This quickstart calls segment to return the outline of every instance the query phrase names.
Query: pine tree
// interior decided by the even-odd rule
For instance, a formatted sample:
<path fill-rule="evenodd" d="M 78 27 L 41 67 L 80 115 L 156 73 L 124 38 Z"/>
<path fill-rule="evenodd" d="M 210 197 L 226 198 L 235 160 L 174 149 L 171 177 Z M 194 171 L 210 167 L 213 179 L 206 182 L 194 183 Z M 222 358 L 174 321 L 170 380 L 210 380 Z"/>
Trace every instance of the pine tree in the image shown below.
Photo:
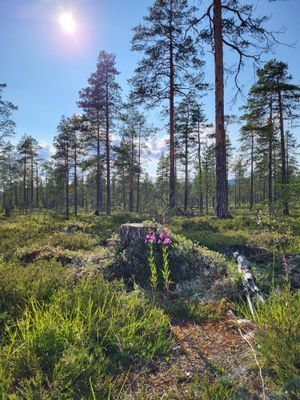
<path fill-rule="evenodd" d="M 14 134 L 16 125 L 12 118 L 12 115 L 13 111 L 17 110 L 17 106 L 15 105 L 11 102 L 4 99 L 2 94 L 3 90 L 4 89 L 5 89 L 7 85 L 5 84 L 0 84 L 0 147 L 5 144 L 6 139 Z"/>
<path fill-rule="evenodd" d="M 140 178 L 142 170 L 141 165 L 141 157 L 143 142 L 150 134 L 151 130 L 147 125 L 145 116 L 133 105 L 128 103 L 129 104 L 124 105 L 124 111 L 121 116 L 122 125 L 120 132 L 123 141 L 127 141 L 130 149 L 129 160 L 130 165 L 129 168 L 129 210 L 131 213 L 134 209 L 134 189 L 136 186 L 136 211 L 139 212 L 140 206 Z"/>
<path fill-rule="evenodd" d="M 146 104 L 151 108 L 168 101 L 169 123 L 169 162 L 170 166 L 169 187 L 169 206 L 173 208 L 176 204 L 175 142 L 174 138 L 175 126 L 175 120 L 174 109 L 176 96 L 180 96 L 189 89 L 190 83 L 194 86 L 199 86 L 202 76 L 199 71 L 203 63 L 198 59 L 196 48 L 191 36 L 187 34 L 187 29 L 190 24 L 191 15 L 194 10 L 188 6 L 187 0 L 155 0 L 153 5 L 149 9 L 148 15 L 144 18 L 145 24 L 134 27 L 134 36 L 132 42 L 132 50 L 144 52 L 144 57 L 140 62 L 135 72 L 135 76 L 132 80 L 133 90 L 132 98 Z"/>
<path fill-rule="evenodd" d="M 201 27 L 205 20 L 208 22 L 208 27 L 204 27 L 200 32 L 200 37 L 212 46 L 214 56 L 215 72 L 215 123 L 216 131 L 215 135 L 216 145 L 216 213 L 218 218 L 223 218 L 229 216 L 228 203 L 228 183 L 226 171 L 227 160 L 226 147 L 226 140 L 224 114 L 224 63 L 223 46 L 228 48 L 237 55 L 237 61 L 236 66 L 232 71 L 237 89 L 240 91 L 239 79 L 239 74 L 244 66 L 246 60 L 251 60 L 255 63 L 259 61 L 263 53 L 269 50 L 274 40 L 274 34 L 265 30 L 264 25 L 268 19 L 267 17 L 258 18 L 254 16 L 255 5 L 245 3 L 239 0 L 213 0 L 203 15 L 193 21 L 194 25 Z"/>
<path fill-rule="evenodd" d="M 120 103 L 120 87 L 116 80 L 116 78 L 119 73 L 116 68 L 116 64 L 115 55 L 101 50 L 98 58 L 96 72 L 91 75 L 88 80 L 89 86 L 79 92 L 80 97 L 79 106 L 85 111 L 95 130 L 91 132 L 90 140 L 96 142 L 97 166 L 97 207 L 99 210 L 102 206 L 102 177 L 101 173 L 102 169 L 101 160 L 101 141 L 104 140 L 105 144 L 106 174 L 106 214 L 110 216 L 111 208 L 110 177 L 110 168 L 111 158 L 110 154 L 111 146 L 110 134 Z"/>
<path fill-rule="evenodd" d="M 72 135 L 70 130 L 70 126 L 66 117 L 62 116 L 61 120 L 58 126 L 58 135 L 54 139 L 54 144 L 56 151 L 54 157 L 58 167 L 57 172 L 62 172 L 64 179 L 65 205 L 65 212 L 66 218 L 69 218 L 70 212 L 70 179 L 71 157 Z"/>

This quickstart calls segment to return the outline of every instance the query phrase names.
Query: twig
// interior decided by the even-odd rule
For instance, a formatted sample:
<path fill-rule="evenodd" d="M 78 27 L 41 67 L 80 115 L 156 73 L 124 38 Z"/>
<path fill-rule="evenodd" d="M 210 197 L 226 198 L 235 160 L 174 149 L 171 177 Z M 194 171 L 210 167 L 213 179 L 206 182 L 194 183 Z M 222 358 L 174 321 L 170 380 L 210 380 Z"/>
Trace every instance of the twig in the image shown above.
<path fill-rule="evenodd" d="M 263 400 L 266 400 L 265 385 L 262 373 L 262 369 L 258 361 L 256 352 L 251 343 L 242 333 L 241 329 L 238 326 L 238 330 L 242 338 L 249 346 L 250 347 L 253 354 L 254 358 L 259 370 L 260 380 L 261 378 L 262 390 Z"/>

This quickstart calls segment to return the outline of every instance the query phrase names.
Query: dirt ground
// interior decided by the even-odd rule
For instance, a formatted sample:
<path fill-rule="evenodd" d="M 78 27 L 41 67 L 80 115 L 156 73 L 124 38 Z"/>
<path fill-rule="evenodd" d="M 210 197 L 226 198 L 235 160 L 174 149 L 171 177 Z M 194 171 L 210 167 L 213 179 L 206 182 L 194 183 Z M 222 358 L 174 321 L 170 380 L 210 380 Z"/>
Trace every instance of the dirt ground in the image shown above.
<path fill-rule="evenodd" d="M 245 392 L 245 396 L 241 394 L 241 398 L 250 399 L 260 399 L 261 383 L 259 374 L 250 345 L 254 332 L 255 327 L 250 322 L 242 321 L 240 325 L 234 317 L 228 316 L 215 321 L 210 321 L 200 324 L 189 323 L 182 325 L 172 325 L 171 330 L 173 345 L 169 356 L 162 360 L 157 360 L 146 365 L 140 370 L 130 372 L 125 388 L 126 398 L 134 400 L 143 399 L 191 399 L 191 385 L 205 377 L 212 380 L 220 378 L 233 382 L 240 390 Z"/>

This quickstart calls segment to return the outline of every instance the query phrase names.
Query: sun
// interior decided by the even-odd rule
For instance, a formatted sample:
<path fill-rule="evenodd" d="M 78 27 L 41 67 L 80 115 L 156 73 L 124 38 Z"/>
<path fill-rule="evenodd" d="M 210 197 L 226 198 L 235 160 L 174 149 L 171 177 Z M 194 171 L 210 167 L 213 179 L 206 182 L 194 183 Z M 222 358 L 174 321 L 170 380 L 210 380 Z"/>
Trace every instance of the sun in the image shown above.
<path fill-rule="evenodd" d="M 70 34 L 74 33 L 76 29 L 76 24 L 73 16 L 72 13 L 68 12 L 65 12 L 59 16 L 58 21 L 62 29 L 66 32 Z"/>

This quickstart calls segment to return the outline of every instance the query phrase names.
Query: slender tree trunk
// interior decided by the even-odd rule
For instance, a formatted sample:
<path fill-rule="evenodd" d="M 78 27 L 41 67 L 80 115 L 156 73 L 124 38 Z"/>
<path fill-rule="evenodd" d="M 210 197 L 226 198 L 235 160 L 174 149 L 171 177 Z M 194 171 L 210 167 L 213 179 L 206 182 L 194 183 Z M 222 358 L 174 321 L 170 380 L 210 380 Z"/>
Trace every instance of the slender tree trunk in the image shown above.
<path fill-rule="evenodd" d="M 273 108 L 272 99 L 270 102 L 270 113 L 269 117 L 270 121 L 269 120 L 270 128 L 270 132 L 268 132 L 269 136 L 268 141 L 268 189 L 268 198 L 269 210 L 270 214 L 272 212 L 273 200 L 273 187 L 272 183 L 273 177 L 273 113 L 272 106 Z"/>
<path fill-rule="evenodd" d="M 24 156 L 23 167 L 23 196 L 24 208 L 26 215 L 27 213 L 27 198 L 26 181 L 26 172 L 27 168 L 26 167 L 26 156 Z"/>
<path fill-rule="evenodd" d="M 74 215 L 77 216 L 78 214 L 78 186 L 77 167 L 77 145 L 75 142 L 74 155 Z"/>
<path fill-rule="evenodd" d="M 287 134 L 286 143 L 286 183 L 288 184 L 290 183 L 290 179 L 289 162 L 289 138 Z"/>
<path fill-rule="evenodd" d="M 189 193 L 189 189 L 188 184 L 189 186 L 188 165 L 188 156 L 189 158 L 188 149 L 188 119 L 189 117 L 187 116 L 186 130 L 185 133 L 185 141 L 184 145 L 185 149 L 185 175 L 184 194 L 184 211 L 187 212 L 188 207 Z"/>
<path fill-rule="evenodd" d="M 100 143 L 101 142 L 100 135 L 100 128 L 99 113 L 98 111 L 97 122 L 97 167 L 96 188 L 96 192 L 97 190 L 96 197 L 96 207 L 98 211 L 100 211 L 102 207 L 102 175 L 101 164 Z"/>
<path fill-rule="evenodd" d="M 70 210 L 70 204 L 69 185 L 69 152 L 68 145 L 66 145 L 66 150 L 65 169 L 65 185 L 66 201 L 65 208 L 66 218 L 69 218 Z"/>
<path fill-rule="evenodd" d="M 132 212 L 133 212 L 134 206 L 134 144 L 133 129 L 131 132 L 131 166 L 129 176 L 129 211 Z"/>
<path fill-rule="evenodd" d="M 173 1 L 171 0 L 171 11 L 170 9 L 171 19 L 169 28 L 170 30 L 169 57 L 169 127 L 170 131 L 169 143 L 170 148 L 169 151 L 170 172 L 169 181 L 169 206 L 173 209 L 176 205 L 176 187 L 175 164 L 175 154 L 174 131 L 174 70 L 174 59 L 173 36 L 173 27 L 172 16 L 173 8 L 172 10 Z"/>
<path fill-rule="evenodd" d="M 200 124 L 198 120 L 197 134 L 198 144 L 198 156 L 199 182 L 199 214 L 202 215 L 203 215 L 203 197 L 202 178 L 202 168 L 201 149 L 201 143 Z"/>
<path fill-rule="evenodd" d="M 206 215 L 210 214 L 209 213 L 209 195 L 208 197 L 209 191 L 208 173 L 208 169 L 207 160 L 205 160 L 205 201 Z"/>
<path fill-rule="evenodd" d="M 140 176 L 141 158 L 141 144 L 140 133 L 139 131 L 138 138 L 138 165 L 137 182 L 137 191 L 136 208 L 136 212 L 139 213 L 140 209 Z"/>
<path fill-rule="evenodd" d="M 234 200 L 235 208 L 237 208 L 237 176 L 235 173 L 235 178 L 234 193 Z"/>
<path fill-rule="evenodd" d="M 109 97 L 108 88 L 108 77 L 105 78 L 107 79 L 106 86 L 106 91 L 105 118 L 105 122 L 106 144 L 106 215 L 110 215 L 111 213 L 111 201 L 110 170 L 110 148 L 109 127 L 109 100 L 108 95 Z"/>
<path fill-rule="evenodd" d="M 38 209 L 39 205 L 39 174 L 38 163 L 36 166 L 36 206 Z"/>
<path fill-rule="evenodd" d="M 214 0 L 213 5 L 214 14 L 213 18 L 214 32 L 214 47 L 215 69 L 215 118 L 216 140 L 216 216 L 219 218 L 225 218 L 229 216 L 228 207 L 228 190 L 226 152 L 226 138 L 224 126 L 224 77 L 223 54 L 222 14 L 222 7 L 221 0 Z"/>
<path fill-rule="evenodd" d="M 283 205 L 283 215 L 288 215 L 289 213 L 289 208 L 287 196 L 287 189 L 286 185 L 287 181 L 286 164 L 285 145 L 285 138 L 284 125 L 283 112 L 282 95 L 280 89 L 278 92 L 279 120 L 280 124 L 280 132 L 281 154 L 281 183 L 282 187 Z"/>
<path fill-rule="evenodd" d="M 30 208 L 33 209 L 35 205 L 34 204 L 34 159 L 32 154 L 31 159 L 31 164 L 30 162 L 31 171 L 31 187 L 30 204 Z"/>
<path fill-rule="evenodd" d="M 122 193 L 123 205 L 123 209 L 126 210 L 126 196 L 125 179 L 125 173 L 124 168 L 123 166 L 122 173 Z"/>
<path fill-rule="evenodd" d="M 254 132 L 251 132 L 251 146 L 250 165 L 250 202 L 249 207 L 251 211 L 253 209 L 254 195 Z"/>

